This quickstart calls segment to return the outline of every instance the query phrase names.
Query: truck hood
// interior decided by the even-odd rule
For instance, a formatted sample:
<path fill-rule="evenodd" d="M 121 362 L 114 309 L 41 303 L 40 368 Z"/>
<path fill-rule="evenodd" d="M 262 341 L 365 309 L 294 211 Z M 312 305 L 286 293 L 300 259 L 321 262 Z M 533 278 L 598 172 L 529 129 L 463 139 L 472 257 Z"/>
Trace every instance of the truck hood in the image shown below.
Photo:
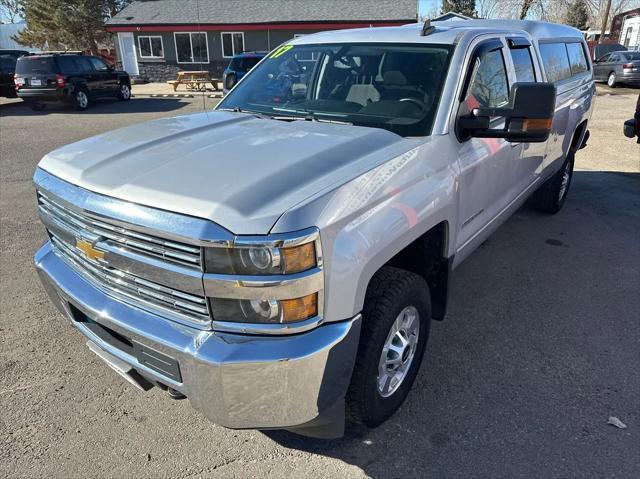
<path fill-rule="evenodd" d="M 416 142 L 379 129 L 306 121 L 289 122 L 258 118 L 248 114 L 225 112 L 205 112 L 197 114 L 166 118 L 119 129 L 65 146 L 46 155 L 39 164 L 40 168 L 68 182 L 98 193 L 140 204 L 211 220 L 236 234 L 266 234 L 285 211 L 300 202 L 323 191 L 337 186 L 414 147 Z"/>

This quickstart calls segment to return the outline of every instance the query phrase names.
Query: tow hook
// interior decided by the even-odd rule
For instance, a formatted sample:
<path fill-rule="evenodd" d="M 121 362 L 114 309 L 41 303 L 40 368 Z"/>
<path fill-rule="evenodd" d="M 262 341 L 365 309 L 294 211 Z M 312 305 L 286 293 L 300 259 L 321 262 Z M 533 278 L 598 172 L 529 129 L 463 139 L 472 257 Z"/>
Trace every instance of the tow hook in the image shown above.
<path fill-rule="evenodd" d="M 186 396 L 180 392 L 172 388 L 167 388 L 167 392 L 170 398 L 175 400 L 179 400 L 186 399 Z"/>

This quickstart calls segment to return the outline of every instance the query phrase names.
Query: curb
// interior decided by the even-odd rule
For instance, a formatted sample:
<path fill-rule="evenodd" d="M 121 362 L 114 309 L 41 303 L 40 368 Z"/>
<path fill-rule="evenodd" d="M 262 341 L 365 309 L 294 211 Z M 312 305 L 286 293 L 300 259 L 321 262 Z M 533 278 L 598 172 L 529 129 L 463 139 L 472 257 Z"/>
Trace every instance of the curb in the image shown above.
<path fill-rule="evenodd" d="M 139 97 L 162 98 L 194 98 L 201 95 L 196 95 L 188 93 L 180 94 L 158 94 L 140 93 L 132 94 L 132 97 Z M 209 98 L 221 99 L 223 95 L 220 93 L 216 94 L 205 95 Z"/>

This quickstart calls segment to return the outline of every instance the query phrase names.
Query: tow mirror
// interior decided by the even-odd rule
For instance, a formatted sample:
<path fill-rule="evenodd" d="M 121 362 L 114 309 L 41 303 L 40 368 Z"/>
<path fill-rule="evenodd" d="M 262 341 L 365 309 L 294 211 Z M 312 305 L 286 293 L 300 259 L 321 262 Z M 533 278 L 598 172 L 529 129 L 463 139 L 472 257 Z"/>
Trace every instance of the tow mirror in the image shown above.
<path fill-rule="evenodd" d="M 550 83 L 515 83 L 510 91 L 509 103 L 502 108 L 475 108 L 470 114 L 459 116 L 457 128 L 460 136 L 464 137 L 495 138 L 503 138 L 511 142 L 543 142 L 547 140 L 550 132 L 555 108 L 556 90 L 554 85 Z M 504 118 L 503 128 L 495 129 L 490 127 L 493 118 Z"/>

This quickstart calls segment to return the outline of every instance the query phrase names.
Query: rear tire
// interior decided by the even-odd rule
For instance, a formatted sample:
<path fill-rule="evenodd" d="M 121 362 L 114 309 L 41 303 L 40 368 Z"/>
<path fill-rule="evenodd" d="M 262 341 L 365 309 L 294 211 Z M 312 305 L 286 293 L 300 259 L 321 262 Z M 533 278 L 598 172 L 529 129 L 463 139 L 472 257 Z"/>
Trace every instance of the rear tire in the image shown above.
<path fill-rule="evenodd" d="M 121 101 L 126 101 L 130 100 L 131 96 L 131 90 L 130 86 L 126 83 L 122 82 L 124 83 L 120 83 L 118 91 L 117 98 Z"/>
<path fill-rule="evenodd" d="M 612 72 L 608 75 L 607 80 L 607 85 L 611 88 L 615 88 L 617 85 L 617 78 L 615 72 Z"/>
<path fill-rule="evenodd" d="M 550 214 L 554 214 L 560 211 L 567 197 L 572 178 L 575 155 L 572 151 L 568 156 L 560 169 L 539 188 L 534 194 L 531 199 L 532 206 L 539 211 Z"/>
<path fill-rule="evenodd" d="M 383 267 L 372 279 L 367 291 L 363 313 L 362 331 L 354 370 L 346 398 L 346 420 L 353 425 L 377 426 L 390 417 L 404 402 L 417 375 L 424 353 L 428 337 L 431 311 L 428 285 L 419 275 L 394 267 Z"/>
<path fill-rule="evenodd" d="M 72 104 L 75 110 L 83 111 L 87 109 L 89 105 L 89 95 L 87 90 L 85 86 L 80 86 L 74 91 L 72 99 Z"/>

